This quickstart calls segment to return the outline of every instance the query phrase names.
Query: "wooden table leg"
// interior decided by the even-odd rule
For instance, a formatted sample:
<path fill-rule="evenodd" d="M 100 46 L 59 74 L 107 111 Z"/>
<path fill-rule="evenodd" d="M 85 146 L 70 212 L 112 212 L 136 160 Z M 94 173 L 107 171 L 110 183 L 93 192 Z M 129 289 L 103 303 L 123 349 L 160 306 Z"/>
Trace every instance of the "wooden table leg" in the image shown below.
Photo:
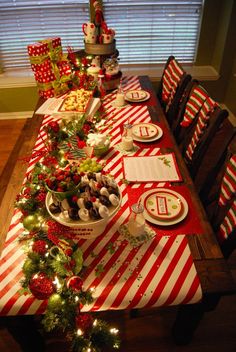
<path fill-rule="evenodd" d="M 197 304 L 185 305 L 179 307 L 176 319 L 172 328 L 172 336 L 176 345 L 186 345 L 191 342 L 194 333 L 204 315 L 204 308 L 202 303 Z"/>
<path fill-rule="evenodd" d="M 199 325 L 200 322 L 204 316 L 205 313 L 214 310 L 217 306 L 221 296 L 218 294 L 213 294 L 215 295 L 210 295 L 203 298 L 202 302 L 196 304 L 184 305 L 179 307 L 176 319 L 172 328 L 172 335 L 174 342 L 178 345 L 186 345 L 191 342 L 195 331 Z"/>

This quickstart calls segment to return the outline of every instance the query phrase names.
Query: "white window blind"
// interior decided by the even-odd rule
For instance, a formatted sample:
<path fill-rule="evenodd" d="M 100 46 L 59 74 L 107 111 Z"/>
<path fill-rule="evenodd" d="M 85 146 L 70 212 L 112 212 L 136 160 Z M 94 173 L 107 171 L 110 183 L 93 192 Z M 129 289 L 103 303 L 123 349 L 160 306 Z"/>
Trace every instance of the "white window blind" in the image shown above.
<path fill-rule="evenodd" d="M 194 61 L 197 46 L 202 4 L 202 0 L 191 1 L 179 0 L 166 1 L 154 0 L 103 0 L 105 19 L 109 27 L 116 29 L 117 47 L 120 53 L 120 63 L 140 63 L 144 64 L 161 63 L 165 62 L 169 55 L 173 55 L 182 62 L 190 63 Z"/>
<path fill-rule="evenodd" d="M 162 63 L 166 61 L 167 57 L 171 54 L 175 55 L 182 62 L 193 62 L 196 50 L 200 21 L 202 0 L 190 1 L 177 0 L 169 1 L 150 0 L 145 1 L 139 0 L 103 0 L 104 16 L 109 27 L 116 30 L 117 47 L 120 53 L 120 59 L 122 64 L 139 64 Z M 13 69 L 30 68 L 27 50 L 27 45 L 48 37 L 57 36 L 61 37 L 64 53 L 69 45 L 76 50 L 84 48 L 82 28 L 82 24 L 89 21 L 89 0 L 43 0 L 39 1 L 27 0 L 0 0 L 0 64 L 5 71 Z"/>
<path fill-rule="evenodd" d="M 0 0 L 0 61 L 4 71 L 15 69 L 30 67 L 27 50 L 27 45 L 42 39 L 50 37 L 59 36 L 62 40 L 63 48 L 63 52 L 67 53 L 67 46 L 71 46 L 75 49 L 84 48 L 82 30 L 82 24 L 89 21 L 89 9 L 88 0 L 73 1 L 69 0 L 44 0 L 40 1 L 24 0 Z"/>

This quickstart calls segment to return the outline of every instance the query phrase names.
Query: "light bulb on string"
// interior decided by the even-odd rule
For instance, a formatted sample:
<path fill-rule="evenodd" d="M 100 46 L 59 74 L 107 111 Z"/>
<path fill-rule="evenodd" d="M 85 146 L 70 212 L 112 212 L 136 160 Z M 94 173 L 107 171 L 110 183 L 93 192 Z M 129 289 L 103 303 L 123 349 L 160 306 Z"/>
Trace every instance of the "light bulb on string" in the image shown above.
<path fill-rule="evenodd" d="M 77 330 L 77 335 L 80 336 L 84 335 L 83 334 L 83 331 L 80 329 Z"/>
<path fill-rule="evenodd" d="M 95 291 L 95 287 L 91 287 L 89 290 L 89 291 L 92 295 Z"/>
<path fill-rule="evenodd" d="M 110 331 L 110 333 L 116 335 L 119 331 L 119 330 L 115 328 L 111 328 Z"/>
<path fill-rule="evenodd" d="M 96 327 L 98 322 L 96 318 L 93 323 L 93 326 Z"/>
<path fill-rule="evenodd" d="M 58 291 L 60 289 L 62 285 L 61 284 L 59 281 L 58 277 L 56 275 L 55 278 L 53 282 L 55 285 Z"/>

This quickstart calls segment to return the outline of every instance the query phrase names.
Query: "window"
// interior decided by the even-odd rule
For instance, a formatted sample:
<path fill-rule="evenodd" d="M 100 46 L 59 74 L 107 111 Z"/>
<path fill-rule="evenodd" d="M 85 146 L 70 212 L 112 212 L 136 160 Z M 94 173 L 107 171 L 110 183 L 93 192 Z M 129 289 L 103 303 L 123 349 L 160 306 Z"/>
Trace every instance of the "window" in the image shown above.
<path fill-rule="evenodd" d="M 191 1 L 177 0 L 167 1 L 155 0 L 103 0 L 104 6 L 104 15 L 108 25 L 116 30 L 117 47 L 120 53 L 120 59 L 122 63 L 128 63 L 153 64 L 166 62 L 169 55 L 174 55 L 182 62 L 190 63 L 194 62 L 197 45 L 201 14 L 202 0 Z"/>
<path fill-rule="evenodd" d="M 195 55 L 197 44 L 201 13 L 202 0 L 191 1 L 175 0 L 170 1 L 148 0 L 103 0 L 104 12 L 105 19 L 109 27 L 116 30 L 117 47 L 120 53 L 121 64 L 142 64 L 163 63 L 171 53 L 183 62 L 193 62 Z M 27 51 L 27 45 L 44 38 L 52 36 L 58 36 L 62 38 L 63 49 L 65 53 L 68 45 L 77 50 L 84 48 L 82 29 L 82 24 L 89 21 L 89 0 L 43 0 L 39 1 L 27 0 L 0 0 L 0 6 L 0 61 L 4 70 L 18 69 L 30 67 Z"/>
<path fill-rule="evenodd" d="M 39 1 L 27 0 L 0 0 L 0 59 L 4 70 L 16 69 L 30 67 L 27 50 L 27 45 L 35 42 L 44 38 L 59 36 L 62 40 L 63 48 L 63 52 L 67 53 L 67 45 L 76 49 L 83 48 L 82 24 L 89 21 L 89 11 L 88 0 L 81 0 L 77 1 L 67 0 L 43 0 Z"/>

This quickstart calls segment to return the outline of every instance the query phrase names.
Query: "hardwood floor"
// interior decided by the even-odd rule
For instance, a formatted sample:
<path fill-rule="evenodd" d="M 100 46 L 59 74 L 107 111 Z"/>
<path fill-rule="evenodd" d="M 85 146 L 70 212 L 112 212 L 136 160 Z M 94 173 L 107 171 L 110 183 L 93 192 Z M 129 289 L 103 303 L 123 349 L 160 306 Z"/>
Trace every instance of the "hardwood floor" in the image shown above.
<path fill-rule="evenodd" d="M 121 352 L 171 352 L 223 352 L 236 352 L 236 336 L 235 332 L 236 326 L 236 295 L 223 297 L 215 311 L 206 313 L 191 343 L 186 346 L 176 346 L 172 340 L 171 335 L 171 327 L 174 321 L 176 312 L 176 307 L 172 307 L 149 310 L 140 310 L 138 317 L 131 319 L 127 311 L 117 311 L 100 313 L 99 316 L 105 319 L 113 325 L 119 328 L 121 336 L 122 342 Z M 0 120 L 0 173 L 1 173 L 20 132 L 26 120 L 20 120 Z M 9 333 L 5 326 L 5 322 L 0 320 L 0 352 L 21 352 L 23 351 L 18 344 Z M 46 344 L 45 352 L 64 352 L 68 351 L 68 347 L 63 338 L 57 335 L 49 334 L 44 336 Z M 236 278 L 236 254 L 230 258 L 230 263 L 234 277 Z M 26 329 L 24 333 L 30 340 L 30 334 Z M 36 349 L 26 349 L 33 352 Z"/>
<path fill-rule="evenodd" d="M 0 120 L 0 175 L 10 154 L 25 123 L 27 119 L 17 119 L 13 120 Z"/>

